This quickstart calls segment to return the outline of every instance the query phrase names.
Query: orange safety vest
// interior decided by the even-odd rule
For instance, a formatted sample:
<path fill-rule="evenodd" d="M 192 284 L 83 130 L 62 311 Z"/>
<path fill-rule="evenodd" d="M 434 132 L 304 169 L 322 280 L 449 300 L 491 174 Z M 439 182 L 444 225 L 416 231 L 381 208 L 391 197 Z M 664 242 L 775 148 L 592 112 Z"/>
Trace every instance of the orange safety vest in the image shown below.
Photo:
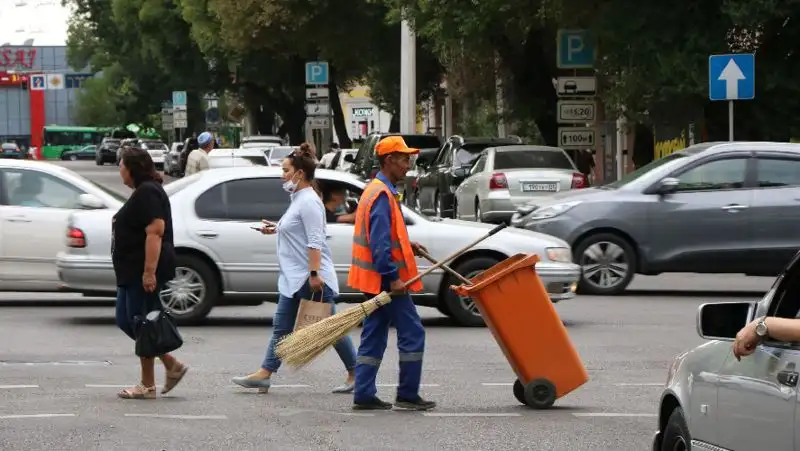
<path fill-rule="evenodd" d="M 418 270 L 401 209 L 392 192 L 383 182 L 375 177 L 367 186 L 363 192 L 357 208 L 356 213 L 352 251 L 352 261 L 348 278 L 348 285 L 353 288 L 365 293 L 376 294 L 381 291 L 381 274 L 374 269 L 369 241 L 369 218 L 372 205 L 381 193 L 385 193 L 389 199 L 391 207 L 391 258 L 397 267 L 400 280 L 407 281 L 418 275 Z M 418 280 L 407 287 L 409 291 L 417 292 L 423 290 L 423 283 Z"/>

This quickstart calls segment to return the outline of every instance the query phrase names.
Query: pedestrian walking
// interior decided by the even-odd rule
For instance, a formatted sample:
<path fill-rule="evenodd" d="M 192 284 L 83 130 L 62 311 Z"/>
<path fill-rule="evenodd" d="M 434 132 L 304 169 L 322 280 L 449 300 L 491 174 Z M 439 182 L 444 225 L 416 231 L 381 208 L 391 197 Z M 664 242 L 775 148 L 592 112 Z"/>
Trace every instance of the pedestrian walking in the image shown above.
<path fill-rule="evenodd" d="M 186 171 L 187 176 L 209 169 L 209 159 L 208 154 L 214 147 L 214 140 L 212 134 L 209 132 L 203 132 L 198 136 L 197 140 L 199 148 L 192 151 L 189 155 L 187 160 Z"/>
<path fill-rule="evenodd" d="M 326 210 L 314 185 L 314 175 L 317 164 L 314 147 L 306 142 L 282 161 L 283 189 L 291 196 L 291 203 L 277 224 L 265 220 L 261 234 L 277 234 L 277 254 L 280 271 L 278 283 L 279 295 L 277 309 L 273 317 L 273 333 L 268 345 L 265 357 L 259 369 L 250 375 L 233 378 L 233 383 L 246 388 L 256 388 L 265 393 L 271 385 L 271 376 L 281 367 L 281 361 L 275 354 L 275 347 L 282 338 L 293 331 L 301 300 L 319 299 L 331 305 L 331 313 L 335 308 L 335 300 L 339 292 L 338 282 L 326 236 Z M 334 346 L 347 371 L 345 383 L 333 389 L 333 393 L 352 393 L 354 386 L 355 350 L 350 337 L 344 337 Z"/>
<path fill-rule="evenodd" d="M 119 170 L 123 183 L 134 190 L 129 198 L 112 219 L 112 261 L 117 282 L 116 325 L 131 339 L 136 340 L 136 317 L 145 315 L 149 312 L 160 308 L 159 294 L 162 288 L 175 275 L 175 258 L 170 200 L 162 186 L 162 181 L 148 152 L 139 148 L 128 147 L 122 151 Z M 118 397 L 126 399 L 152 399 L 156 397 L 154 358 L 140 357 L 141 375 L 140 383 L 131 388 L 120 391 Z M 169 393 L 185 377 L 188 367 L 169 354 L 158 356 L 166 369 L 166 381 L 161 394 Z"/>
<path fill-rule="evenodd" d="M 424 400 L 419 394 L 425 338 L 425 332 L 415 305 L 403 284 L 418 274 L 415 257 L 421 251 L 427 252 L 424 246 L 410 241 L 400 205 L 396 184 L 403 179 L 410 166 L 410 156 L 419 153 L 418 149 L 408 148 L 402 137 L 392 136 L 382 139 L 375 147 L 381 170 L 363 191 L 356 211 L 351 266 L 348 281 L 350 286 L 361 291 L 370 299 L 383 291 L 392 292 L 392 302 L 382 307 L 364 320 L 356 362 L 356 380 L 354 392 L 354 410 L 386 410 L 392 408 L 392 404 L 380 400 L 376 395 L 376 377 L 387 345 L 389 325 L 395 325 L 399 354 L 399 382 L 395 403 L 398 408 L 417 410 L 429 410 L 436 406 L 435 402 Z M 416 292 L 424 287 L 419 280 L 409 285 L 408 290 Z"/>

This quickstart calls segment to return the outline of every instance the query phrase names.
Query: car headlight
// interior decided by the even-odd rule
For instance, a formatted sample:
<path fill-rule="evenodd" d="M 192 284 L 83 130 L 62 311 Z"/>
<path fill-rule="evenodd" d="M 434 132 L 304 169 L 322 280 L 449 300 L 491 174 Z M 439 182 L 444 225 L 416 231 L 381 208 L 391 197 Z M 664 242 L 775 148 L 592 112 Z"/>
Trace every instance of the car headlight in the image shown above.
<path fill-rule="evenodd" d="M 570 248 L 558 247 L 545 248 L 546 252 L 547 258 L 552 261 L 556 262 L 571 263 L 572 261 L 572 254 Z"/>
<path fill-rule="evenodd" d="M 581 201 L 573 201 L 540 208 L 532 212 L 529 218 L 530 220 L 546 219 L 554 217 L 563 214 L 577 205 L 581 203 Z"/>

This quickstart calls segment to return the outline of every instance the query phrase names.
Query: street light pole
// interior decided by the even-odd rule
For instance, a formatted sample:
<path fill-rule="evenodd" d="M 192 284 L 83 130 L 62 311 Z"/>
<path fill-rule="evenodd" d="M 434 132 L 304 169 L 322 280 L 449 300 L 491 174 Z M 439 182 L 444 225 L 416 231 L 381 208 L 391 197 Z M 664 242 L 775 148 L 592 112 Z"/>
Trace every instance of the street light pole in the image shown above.
<path fill-rule="evenodd" d="M 416 37 L 408 20 L 404 19 L 401 25 L 401 66 L 400 89 L 400 132 L 406 134 L 412 134 L 416 132 L 416 88 L 415 84 L 416 78 Z"/>

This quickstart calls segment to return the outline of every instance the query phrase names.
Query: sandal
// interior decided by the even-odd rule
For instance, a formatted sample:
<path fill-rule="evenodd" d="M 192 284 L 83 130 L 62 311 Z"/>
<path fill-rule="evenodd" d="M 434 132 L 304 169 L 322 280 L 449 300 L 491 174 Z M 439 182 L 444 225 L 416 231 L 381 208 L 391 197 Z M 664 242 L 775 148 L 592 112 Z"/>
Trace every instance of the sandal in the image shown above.
<path fill-rule="evenodd" d="M 122 390 L 118 393 L 118 397 L 122 399 L 156 399 L 156 387 L 146 387 L 140 383 L 135 386 L 131 388 Z"/>
<path fill-rule="evenodd" d="M 189 369 L 187 365 L 178 363 L 179 367 L 177 370 L 170 371 L 166 371 L 166 381 L 162 389 L 161 394 L 167 394 L 178 385 Z"/>

